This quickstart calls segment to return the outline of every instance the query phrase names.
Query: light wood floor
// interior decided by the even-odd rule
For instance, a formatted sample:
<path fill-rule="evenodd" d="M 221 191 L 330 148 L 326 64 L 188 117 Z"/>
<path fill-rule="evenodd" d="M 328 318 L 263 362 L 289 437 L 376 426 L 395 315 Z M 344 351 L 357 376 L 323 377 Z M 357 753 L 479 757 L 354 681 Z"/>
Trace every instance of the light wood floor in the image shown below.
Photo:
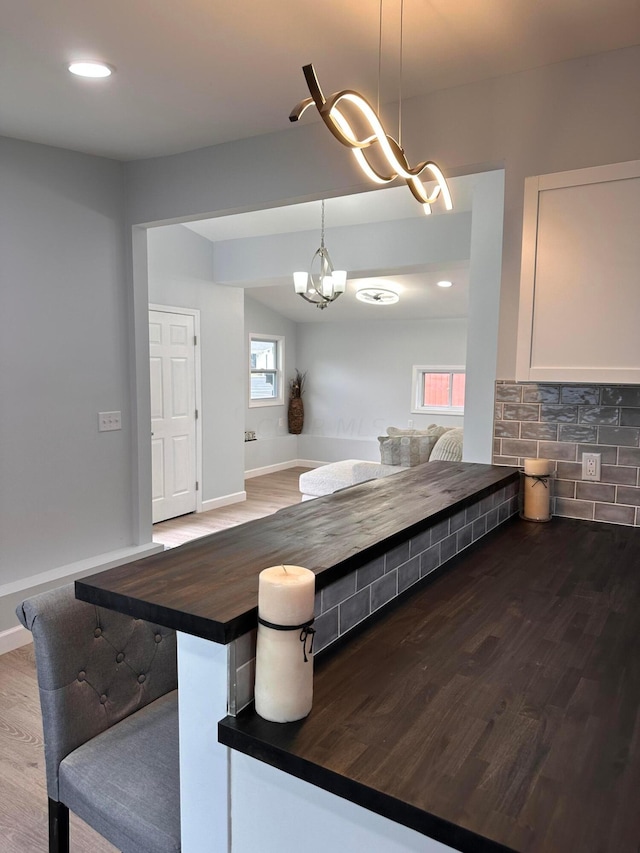
<path fill-rule="evenodd" d="M 203 513 L 195 513 L 158 523 L 153 526 L 153 541 L 170 548 L 207 534 L 215 532 L 254 519 L 264 517 L 280 509 L 300 502 L 301 495 L 298 489 L 298 477 L 309 468 L 297 467 L 245 480 L 246 501 Z"/>
<path fill-rule="evenodd" d="M 28 645 L 0 657 L 0 852 L 9 853 L 46 853 L 48 833 L 47 801 L 41 717 L 32 645 Z M 216 510 L 166 521 L 154 526 L 153 540 L 172 547 L 194 538 L 256 518 L 263 517 L 281 508 L 299 502 L 298 477 L 304 468 L 293 468 L 280 472 L 246 480 L 247 502 Z M 70 832 L 72 853 L 115 853 L 115 848 L 72 814 Z"/>

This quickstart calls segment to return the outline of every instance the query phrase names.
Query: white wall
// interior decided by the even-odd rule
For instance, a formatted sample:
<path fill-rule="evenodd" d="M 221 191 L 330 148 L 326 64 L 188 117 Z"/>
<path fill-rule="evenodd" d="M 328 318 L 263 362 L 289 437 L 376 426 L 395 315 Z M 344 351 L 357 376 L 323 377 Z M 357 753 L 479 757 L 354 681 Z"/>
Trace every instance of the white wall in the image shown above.
<path fill-rule="evenodd" d="M 245 292 L 245 304 L 244 349 L 246 367 L 244 381 L 245 418 L 246 430 L 255 430 L 257 441 L 245 443 L 245 471 L 258 474 L 262 469 L 295 461 L 298 456 L 298 441 L 296 436 L 289 435 L 287 423 L 288 381 L 293 377 L 297 366 L 297 324 L 252 298 L 249 290 Z M 249 390 L 248 385 L 249 337 L 250 333 L 261 333 L 284 336 L 285 340 L 285 365 L 284 370 L 285 388 L 284 405 L 252 407 L 248 406 Z"/>
<path fill-rule="evenodd" d="M 131 444 L 131 416 L 128 367 L 130 356 L 126 313 L 123 167 L 114 161 L 0 137 L 0 419 L 0 632 L 16 623 L 12 608 L 37 584 L 87 567 L 99 555 L 123 551 L 132 545 Z M 122 411 L 123 429 L 116 432 L 98 433 L 98 411 Z"/>
<path fill-rule="evenodd" d="M 413 320 L 409 321 L 372 321 L 346 325 L 338 323 L 301 324 L 298 335 L 298 357 L 300 369 L 308 371 L 305 404 L 305 427 L 298 441 L 300 459 L 329 462 L 347 458 L 356 458 L 380 461 L 378 436 L 384 434 L 388 425 L 406 427 L 409 419 L 413 420 L 415 428 L 422 428 L 433 422 L 462 426 L 461 417 L 411 414 L 412 365 L 417 364 L 444 365 L 465 364 L 467 325 L 465 320 Z"/>
<path fill-rule="evenodd" d="M 200 309 L 200 340 L 202 387 L 202 500 L 207 501 L 244 491 L 243 465 L 245 354 L 243 344 L 244 302 L 242 290 L 213 284 L 213 248 L 211 242 L 180 225 L 148 229 L 148 248 L 149 302 L 168 306 Z"/>

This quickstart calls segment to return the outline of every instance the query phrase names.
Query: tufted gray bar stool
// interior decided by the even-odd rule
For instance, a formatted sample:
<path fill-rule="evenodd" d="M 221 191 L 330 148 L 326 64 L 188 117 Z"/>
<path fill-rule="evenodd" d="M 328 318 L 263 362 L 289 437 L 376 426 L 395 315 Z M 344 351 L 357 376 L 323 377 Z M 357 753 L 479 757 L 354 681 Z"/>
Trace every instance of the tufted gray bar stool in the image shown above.
<path fill-rule="evenodd" d="M 176 640 L 174 631 L 76 600 L 72 584 L 26 599 L 16 610 L 20 622 L 33 633 L 43 723 L 47 785 L 49 800 L 49 853 L 69 853 L 69 808 L 124 853 L 180 853 L 179 775 Z"/>

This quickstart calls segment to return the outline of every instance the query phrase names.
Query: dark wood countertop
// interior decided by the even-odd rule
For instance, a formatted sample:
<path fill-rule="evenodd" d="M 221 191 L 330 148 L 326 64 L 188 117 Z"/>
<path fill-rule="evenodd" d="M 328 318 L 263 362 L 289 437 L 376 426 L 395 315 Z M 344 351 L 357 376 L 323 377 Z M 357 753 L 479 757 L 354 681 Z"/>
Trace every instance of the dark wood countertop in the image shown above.
<path fill-rule="evenodd" d="M 351 642 L 316 663 L 314 707 L 306 721 L 284 725 L 268 723 L 251 711 L 219 723 L 219 738 L 224 743 L 463 851 L 514 851 L 534 853 L 638 853 L 640 841 L 640 529 L 556 518 L 544 525 L 513 518 L 448 564 L 449 568 L 402 603 L 365 627 Z"/>
<path fill-rule="evenodd" d="M 517 470 L 482 464 L 433 462 L 290 507 L 267 517 L 200 538 L 179 547 L 76 581 L 76 598 L 220 643 L 227 643 L 256 626 L 258 575 L 263 568 L 284 563 L 305 566 L 315 572 L 317 590 L 452 512 L 515 480 L 518 476 Z"/>

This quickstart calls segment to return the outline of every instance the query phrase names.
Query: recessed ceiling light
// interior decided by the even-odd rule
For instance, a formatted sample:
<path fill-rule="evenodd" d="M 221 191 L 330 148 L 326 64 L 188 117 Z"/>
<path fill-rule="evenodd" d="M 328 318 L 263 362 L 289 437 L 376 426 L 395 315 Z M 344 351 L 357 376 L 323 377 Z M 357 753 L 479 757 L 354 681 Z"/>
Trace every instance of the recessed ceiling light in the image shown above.
<path fill-rule="evenodd" d="M 110 76 L 115 69 L 111 66 L 102 63 L 91 61 L 83 61 L 81 62 L 74 62 L 69 64 L 68 69 L 73 74 L 84 77 L 93 78 L 102 78 Z"/>
<path fill-rule="evenodd" d="M 447 280 L 437 281 L 437 286 L 443 288 L 448 288 L 452 286 L 452 282 Z"/>
<path fill-rule="evenodd" d="M 388 305 L 396 303 L 400 300 L 398 293 L 392 290 L 384 288 L 371 286 L 359 289 L 356 293 L 356 298 L 361 301 L 369 304 L 384 305 Z"/>

